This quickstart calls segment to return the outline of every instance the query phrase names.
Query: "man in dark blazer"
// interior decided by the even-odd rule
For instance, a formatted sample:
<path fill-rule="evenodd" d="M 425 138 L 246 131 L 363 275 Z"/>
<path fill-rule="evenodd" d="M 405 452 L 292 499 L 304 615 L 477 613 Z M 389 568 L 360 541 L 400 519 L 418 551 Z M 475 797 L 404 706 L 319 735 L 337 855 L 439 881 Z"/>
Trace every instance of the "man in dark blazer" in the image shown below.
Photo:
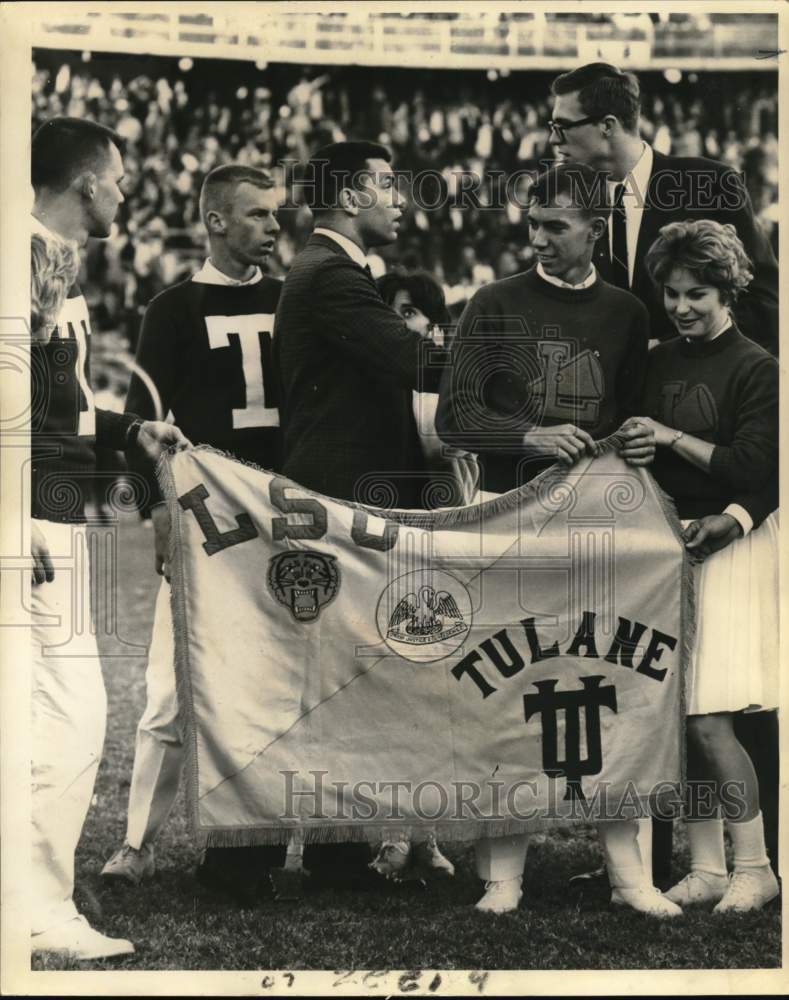
<path fill-rule="evenodd" d="M 366 253 L 373 247 L 395 242 L 403 207 L 387 148 L 372 142 L 340 142 L 320 148 L 309 163 L 303 185 L 317 225 L 303 250 L 295 257 L 285 281 L 276 314 L 272 354 L 280 385 L 280 421 L 283 437 L 283 474 L 302 486 L 336 498 L 366 502 L 383 507 L 419 507 L 425 480 L 422 452 L 413 411 L 412 390 L 437 391 L 446 352 L 407 327 L 405 321 L 383 301 L 366 263 Z M 367 845 L 306 845 L 303 862 L 315 879 L 360 880 L 371 856 Z"/>
<path fill-rule="evenodd" d="M 372 142 L 341 142 L 326 146 L 314 153 L 303 182 L 316 225 L 304 249 L 295 257 L 284 284 L 276 316 L 273 352 L 281 386 L 280 413 L 284 450 L 283 474 L 301 485 L 330 496 L 388 507 L 419 507 L 424 480 L 424 464 L 412 404 L 412 390 L 437 391 L 444 351 L 408 328 L 402 318 L 382 300 L 366 262 L 366 253 L 373 247 L 395 242 L 403 207 L 387 148 Z"/>
<path fill-rule="evenodd" d="M 608 232 L 598 242 L 594 262 L 604 279 L 627 289 L 643 301 L 650 312 L 652 337 L 662 341 L 675 336 L 659 295 L 652 286 L 643 261 L 662 225 L 691 218 L 705 218 L 734 226 L 754 266 L 754 279 L 734 306 L 735 320 L 743 333 L 777 356 L 778 348 L 778 266 L 769 242 L 754 218 L 753 207 L 741 176 L 724 163 L 707 158 L 666 156 L 652 149 L 639 135 L 640 88 L 635 76 L 606 63 L 591 63 L 556 78 L 551 86 L 554 100 L 549 141 L 558 158 L 585 163 L 608 176 L 614 210 Z"/>
<path fill-rule="evenodd" d="M 598 241 L 593 262 L 605 279 L 633 292 L 648 307 L 652 337 L 662 341 L 676 336 L 659 295 L 650 280 L 643 261 L 662 225 L 690 218 L 706 218 L 734 226 L 753 264 L 754 279 L 732 308 L 741 331 L 773 354 L 778 355 L 778 265 L 768 241 L 755 220 L 752 205 L 742 178 L 726 164 L 706 158 L 666 156 L 652 149 L 639 135 L 640 90 L 637 78 L 607 63 L 591 63 L 556 77 L 551 88 L 554 99 L 549 141 L 559 159 L 585 163 L 607 176 L 613 209 L 608 231 Z M 774 868 L 777 862 L 777 817 L 778 753 L 776 712 L 738 714 L 735 731 L 754 760 L 759 780 L 766 832 Z M 671 825 L 654 823 L 653 875 L 656 885 L 670 881 Z M 777 482 L 762 494 L 734 498 L 755 523 L 777 505 Z M 721 543 L 711 539 L 713 549 Z"/>

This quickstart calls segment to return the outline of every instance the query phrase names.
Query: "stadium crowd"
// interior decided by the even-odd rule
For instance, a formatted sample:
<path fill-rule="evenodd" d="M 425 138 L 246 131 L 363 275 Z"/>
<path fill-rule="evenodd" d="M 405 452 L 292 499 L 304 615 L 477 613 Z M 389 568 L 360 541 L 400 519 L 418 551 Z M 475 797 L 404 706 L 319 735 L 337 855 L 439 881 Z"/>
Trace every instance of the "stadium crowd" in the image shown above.
<path fill-rule="evenodd" d="M 91 305 L 97 330 L 119 330 L 134 350 L 145 305 L 157 292 L 183 277 L 202 256 L 204 244 L 197 205 L 200 188 L 207 171 L 228 161 L 270 169 L 285 161 L 307 161 L 310 151 L 323 143 L 367 134 L 392 148 L 397 170 L 433 172 L 407 211 L 396 251 L 385 251 L 377 264 L 381 273 L 393 263 L 430 270 L 442 283 L 454 319 L 478 286 L 522 270 L 533 261 L 520 206 L 496 193 L 495 174 L 535 169 L 541 161 L 552 159 L 546 126 L 550 114 L 549 75 L 503 72 L 480 88 L 480 73 L 449 77 L 406 70 L 381 72 L 343 68 L 272 67 L 261 73 L 233 61 L 215 73 L 213 61 L 178 70 L 174 60 L 156 60 L 162 67 L 133 76 L 134 69 L 102 71 L 101 60 L 63 62 L 39 53 L 33 84 L 33 128 L 54 115 L 86 116 L 116 130 L 127 141 L 123 203 L 111 239 L 92 246 L 87 263 L 88 285 L 102 293 Z M 761 75 L 737 75 L 735 85 L 722 74 L 690 75 L 682 87 L 670 84 L 659 74 L 650 74 L 641 117 L 641 133 L 659 152 L 716 158 L 744 172 L 756 214 L 777 252 L 778 187 L 777 92 Z M 280 211 L 281 233 L 269 272 L 282 278 L 312 228 L 309 211 L 303 205 Z M 479 206 L 452 207 L 452 197 L 462 171 L 480 176 Z M 280 181 L 293 181 L 293 167 L 277 171 Z"/>

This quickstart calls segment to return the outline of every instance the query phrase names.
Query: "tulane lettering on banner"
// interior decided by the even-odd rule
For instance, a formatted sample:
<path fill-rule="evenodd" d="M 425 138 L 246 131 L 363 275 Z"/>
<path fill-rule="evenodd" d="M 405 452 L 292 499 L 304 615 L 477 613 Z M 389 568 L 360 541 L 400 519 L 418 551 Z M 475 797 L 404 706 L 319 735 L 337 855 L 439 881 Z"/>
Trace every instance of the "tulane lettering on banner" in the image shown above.
<path fill-rule="evenodd" d="M 666 668 L 656 669 L 651 665 L 661 659 L 663 647 L 673 650 L 677 644 L 677 638 L 654 628 L 643 656 L 637 666 L 634 661 L 639 641 L 647 630 L 647 625 L 620 617 L 616 633 L 606 654 L 602 659 L 613 664 L 619 664 L 658 681 L 663 681 L 667 672 Z M 452 668 L 451 672 L 458 681 L 466 674 L 486 698 L 498 690 L 476 665 L 486 661 L 494 667 L 502 678 L 508 679 L 521 671 L 526 664 L 523 657 L 505 629 L 501 629 L 490 638 L 484 640 Z M 599 658 L 594 630 L 596 613 L 585 611 L 574 637 L 563 653 L 557 641 L 544 648 L 537 634 L 534 617 L 521 620 L 532 664 L 561 656 Z"/>

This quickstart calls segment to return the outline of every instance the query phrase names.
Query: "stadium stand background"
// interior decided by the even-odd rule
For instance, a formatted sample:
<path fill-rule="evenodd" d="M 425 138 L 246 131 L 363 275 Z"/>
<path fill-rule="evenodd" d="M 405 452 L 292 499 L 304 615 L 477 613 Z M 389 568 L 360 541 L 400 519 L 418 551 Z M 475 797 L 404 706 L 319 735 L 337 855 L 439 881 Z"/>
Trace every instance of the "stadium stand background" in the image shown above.
<path fill-rule="evenodd" d="M 532 15 L 482 18 L 469 26 L 454 16 L 382 18 L 373 40 L 390 61 L 410 62 L 414 52 L 404 42 L 430 44 L 438 22 L 438 43 L 453 49 L 453 61 L 471 60 L 482 66 L 491 54 L 498 69 L 450 69 L 427 71 L 406 66 L 332 65 L 326 60 L 343 61 L 343 45 L 361 44 L 371 18 L 318 19 L 330 42 L 313 36 L 309 53 L 323 64 L 184 57 L 38 48 L 34 50 L 33 127 L 54 114 L 86 115 L 119 131 L 127 141 L 125 202 L 110 240 L 90 244 L 85 273 L 97 336 L 96 369 L 108 383 L 107 393 L 123 393 L 126 379 L 122 366 L 103 364 L 102 358 L 133 352 L 144 307 L 158 291 L 189 273 L 205 252 L 196 199 L 205 173 L 217 164 L 235 160 L 273 169 L 292 192 L 299 175 L 296 165 L 321 143 L 347 137 L 376 137 L 393 148 L 396 167 L 424 178 L 412 200 L 397 245 L 381 252 L 380 271 L 395 263 L 429 269 L 444 283 L 454 315 L 477 286 L 530 265 L 530 250 L 520 207 L 505 197 L 500 178 L 535 169 L 550 156 L 545 123 L 550 116 L 549 83 L 558 71 L 578 63 L 578 56 L 608 58 L 611 36 L 619 46 L 649 44 L 649 66 L 666 65 L 666 70 L 638 70 L 644 94 L 643 136 L 664 152 L 720 158 L 743 171 L 759 218 L 778 252 L 777 74 L 762 63 L 759 72 L 708 70 L 707 65 L 736 65 L 744 52 L 770 37 L 765 21 L 715 14 L 715 23 L 677 14 L 661 23 L 647 15 L 621 20 L 600 15 L 556 14 L 542 27 Z M 282 276 L 311 228 L 310 212 L 292 203 L 281 212 L 282 233 L 269 270 Z M 214 30 L 216 25 L 186 25 L 153 14 L 145 22 L 170 31 L 168 41 L 151 42 L 152 50 L 195 51 L 184 32 Z M 451 207 L 463 171 L 481 177 L 477 205 L 466 195 L 464 207 Z M 552 69 L 509 69 L 507 59 L 525 61 L 540 46 L 539 66 L 557 59 L 563 64 Z M 211 51 L 228 51 L 242 36 L 212 37 Z M 280 18 L 279 48 L 301 37 Z M 667 64 L 691 64 L 682 71 Z"/>

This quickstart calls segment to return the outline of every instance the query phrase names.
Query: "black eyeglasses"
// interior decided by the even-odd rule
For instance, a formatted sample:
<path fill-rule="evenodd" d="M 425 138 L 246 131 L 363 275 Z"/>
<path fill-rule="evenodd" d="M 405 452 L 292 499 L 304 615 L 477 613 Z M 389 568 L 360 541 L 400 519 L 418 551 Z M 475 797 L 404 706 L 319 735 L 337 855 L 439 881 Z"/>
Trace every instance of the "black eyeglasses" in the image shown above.
<path fill-rule="evenodd" d="M 569 129 L 578 127 L 587 124 L 601 121 L 608 116 L 604 115 L 587 117 L 572 121 L 562 120 L 548 120 L 547 125 L 549 132 L 555 132 L 560 142 L 566 142 L 566 137 L 565 132 Z"/>

